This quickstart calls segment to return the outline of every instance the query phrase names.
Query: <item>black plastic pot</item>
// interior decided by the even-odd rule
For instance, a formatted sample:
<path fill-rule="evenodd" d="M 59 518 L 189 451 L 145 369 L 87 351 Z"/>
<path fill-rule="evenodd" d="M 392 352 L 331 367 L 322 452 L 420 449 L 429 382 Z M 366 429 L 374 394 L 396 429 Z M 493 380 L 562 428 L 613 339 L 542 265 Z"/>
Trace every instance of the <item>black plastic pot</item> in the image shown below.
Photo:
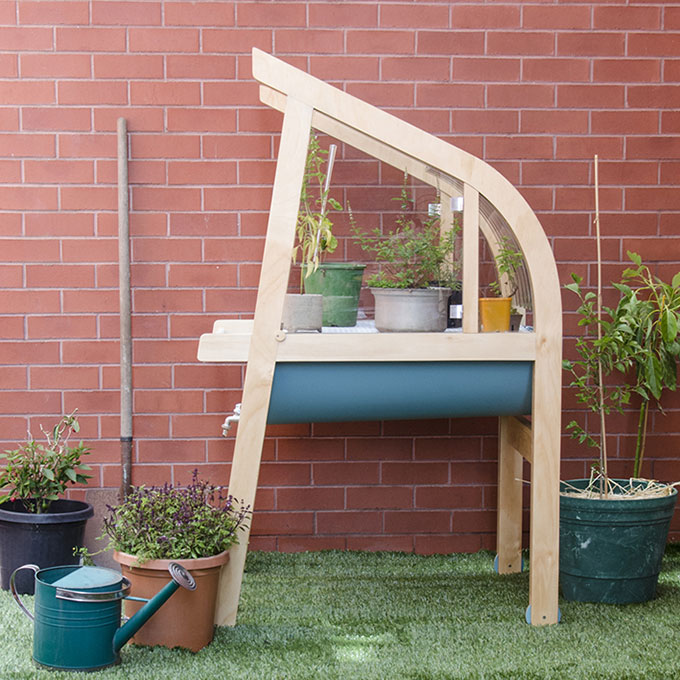
<path fill-rule="evenodd" d="M 632 500 L 605 500 L 568 496 L 560 496 L 560 586 L 565 599 L 578 601 L 622 604 L 647 601 L 654 598 L 669 528 L 677 497 L 677 490 L 673 489 L 671 495 L 654 498 L 640 498 Z M 569 485 L 585 489 L 589 480 L 569 480 Z M 615 480 L 626 485 L 629 480 Z"/>
<path fill-rule="evenodd" d="M 9 577 L 15 569 L 25 564 L 35 564 L 42 569 L 55 566 L 78 564 L 79 558 L 73 554 L 74 549 L 82 546 L 86 521 L 95 512 L 90 504 L 79 501 L 61 499 L 52 502 L 49 513 L 35 514 L 27 512 L 20 501 L 9 501 L 0 505 L 0 586 L 5 590 L 9 589 Z M 34 594 L 34 573 L 28 570 L 17 573 L 15 582 L 17 591 L 21 594 Z"/>

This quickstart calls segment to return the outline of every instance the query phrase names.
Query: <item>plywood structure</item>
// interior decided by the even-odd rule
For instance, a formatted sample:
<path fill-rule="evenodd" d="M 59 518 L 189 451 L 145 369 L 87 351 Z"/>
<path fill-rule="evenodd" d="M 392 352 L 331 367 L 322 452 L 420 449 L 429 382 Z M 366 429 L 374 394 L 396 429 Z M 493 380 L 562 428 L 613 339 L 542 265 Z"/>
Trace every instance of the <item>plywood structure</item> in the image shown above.
<path fill-rule="evenodd" d="M 229 493 L 253 506 L 276 362 L 334 361 L 339 362 L 512 361 L 533 362 L 531 422 L 504 415 L 499 420 L 498 571 L 502 574 L 521 570 L 522 506 L 522 459 L 531 462 L 530 523 L 530 584 L 527 620 L 536 626 L 558 622 L 558 543 L 562 325 L 560 287 L 552 252 L 538 219 L 516 188 L 484 161 L 317 79 L 261 51 L 253 49 L 253 75 L 261 84 L 261 101 L 285 113 L 255 312 L 253 320 L 220 321 L 199 341 L 199 360 L 213 362 L 248 362 L 229 488 Z M 362 334 L 288 334 L 280 329 L 308 140 L 312 127 L 434 186 L 441 192 L 443 204 L 452 197 L 463 195 L 463 331 L 458 333 Z M 498 248 L 498 235 L 503 229 L 519 246 L 525 259 L 527 277 L 524 293 L 532 296 L 534 326 L 532 332 L 481 334 L 478 327 L 479 233 L 486 238 L 492 253 Z M 245 535 L 222 573 L 216 624 L 235 625 L 248 539 Z"/>

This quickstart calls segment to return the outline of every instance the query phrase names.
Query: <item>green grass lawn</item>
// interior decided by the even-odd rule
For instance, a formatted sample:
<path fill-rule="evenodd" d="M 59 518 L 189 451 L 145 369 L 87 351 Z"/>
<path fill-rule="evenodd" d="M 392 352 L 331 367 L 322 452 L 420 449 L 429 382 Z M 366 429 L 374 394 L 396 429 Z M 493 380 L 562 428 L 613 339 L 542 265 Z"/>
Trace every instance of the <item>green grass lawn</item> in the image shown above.
<path fill-rule="evenodd" d="M 451 678 L 611 679 L 680 678 L 680 546 L 668 547 L 656 600 L 645 604 L 623 606 L 580 604 L 560 601 L 562 624 L 546 627 L 531 627 L 523 621 L 528 597 L 528 573 L 500 577 L 493 572 L 493 554 L 421 556 L 396 553 L 327 552 L 294 554 L 252 553 L 248 558 L 237 627 L 218 629 L 214 643 L 197 654 L 179 650 L 126 646 L 122 652 L 122 665 L 99 672 L 95 677 L 110 678 L 205 680 L 327 679 L 438 679 Z M 55 680 L 88 677 L 78 673 L 60 673 L 36 668 L 31 659 L 32 625 L 6 592 L 0 592 L 0 680 L 51 678 Z"/>

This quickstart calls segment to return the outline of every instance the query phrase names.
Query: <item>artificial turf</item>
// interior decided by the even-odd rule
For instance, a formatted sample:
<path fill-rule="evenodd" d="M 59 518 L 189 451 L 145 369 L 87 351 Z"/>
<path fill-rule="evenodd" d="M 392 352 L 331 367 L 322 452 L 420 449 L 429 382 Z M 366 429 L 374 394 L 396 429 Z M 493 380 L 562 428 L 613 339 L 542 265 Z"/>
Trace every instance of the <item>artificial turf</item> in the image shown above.
<path fill-rule="evenodd" d="M 528 573 L 498 577 L 493 570 L 493 554 L 419 556 L 399 553 L 326 552 L 293 554 L 251 553 L 248 557 L 237 627 L 218 629 L 213 644 L 196 654 L 181 650 L 127 646 L 122 651 L 122 665 L 94 673 L 95 677 L 118 679 L 244 680 L 305 679 L 476 679 L 667 679 L 680 677 L 680 544 L 668 547 L 656 599 L 644 604 L 621 606 L 561 602 L 562 624 L 535 628 L 525 624 L 524 613 L 528 598 Z M 39 670 L 31 660 L 32 625 L 6 592 L 0 592 L 0 680 L 47 678 L 57 680 L 88 677 L 79 673 Z"/>

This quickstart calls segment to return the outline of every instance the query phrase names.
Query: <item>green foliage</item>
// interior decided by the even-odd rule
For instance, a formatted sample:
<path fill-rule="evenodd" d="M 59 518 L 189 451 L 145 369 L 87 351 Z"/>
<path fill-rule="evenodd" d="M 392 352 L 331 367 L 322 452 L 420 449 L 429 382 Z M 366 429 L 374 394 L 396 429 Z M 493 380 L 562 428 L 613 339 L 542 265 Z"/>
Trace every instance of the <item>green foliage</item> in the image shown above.
<path fill-rule="evenodd" d="M 603 307 L 601 321 L 597 319 L 595 292 L 583 292 L 580 277 L 572 274 L 573 282 L 564 287 L 578 295 L 580 302 L 577 312 L 581 315 L 578 325 L 584 327 L 586 334 L 577 340 L 576 349 L 580 356 L 580 360 L 564 362 L 564 367 L 573 375 L 571 386 L 576 388 L 577 399 L 595 413 L 600 412 L 598 364 L 602 364 L 602 376 L 618 375 L 619 384 L 603 384 L 604 398 L 603 411 L 605 415 L 613 411 L 621 412 L 635 394 L 641 398 L 634 477 L 640 477 L 643 454 L 649 401 L 653 399 L 658 403 L 664 389 L 676 390 L 677 381 L 677 366 L 680 347 L 678 332 L 680 325 L 680 273 L 676 274 L 670 284 L 652 275 L 648 267 L 643 265 L 639 255 L 629 252 L 633 266 L 623 271 L 622 282 L 613 284 L 621 295 L 615 308 Z M 578 441 L 599 448 L 600 443 L 573 420 L 567 427 Z M 597 338 L 598 323 L 601 337 Z M 631 373 L 634 379 L 625 379 Z"/>
<path fill-rule="evenodd" d="M 439 216 L 430 216 L 421 221 L 416 214 L 413 201 L 408 192 L 408 176 L 405 172 L 400 196 L 392 199 L 400 202 L 400 212 L 396 219 L 396 227 L 384 235 L 378 227 L 366 234 L 358 228 L 350 211 L 350 219 L 353 233 L 362 250 L 373 253 L 375 260 L 381 264 L 380 270 L 367 279 L 367 286 L 390 288 L 425 288 L 433 284 L 454 289 L 459 288 L 460 263 L 455 255 L 456 238 L 461 230 L 455 219 L 450 230 L 441 236 Z"/>
<path fill-rule="evenodd" d="M 167 484 L 162 487 L 135 487 L 119 506 L 109 507 L 109 512 L 103 523 L 105 536 L 110 538 L 109 548 L 137 556 L 142 561 L 153 559 L 185 559 L 207 557 L 219 554 L 238 542 L 237 530 L 244 528 L 246 519 L 250 513 L 249 508 L 243 508 L 230 496 L 223 496 L 224 489 L 198 479 L 198 474 L 195 469 L 191 484 L 186 487 L 179 487 Z"/>
<path fill-rule="evenodd" d="M 329 216 L 331 210 L 339 211 L 344 208 L 337 200 L 329 196 L 329 189 L 325 188 L 327 175 L 324 169 L 327 162 L 328 151 L 322 148 L 316 134 L 312 132 L 310 138 L 301 193 L 300 204 L 296 226 L 297 243 L 293 249 L 292 258 L 294 265 L 299 258 L 301 265 L 300 291 L 302 292 L 304 278 L 315 272 L 326 253 L 333 253 L 339 243 L 332 232 L 333 224 Z"/>
<path fill-rule="evenodd" d="M 506 276 L 510 290 L 507 297 L 513 297 L 518 289 L 517 276 L 519 272 L 524 265 L 524 258 L 521 252 L 515 246 L 512 240 L 506 236 L 502 236 L 499 240 L 498 244 L 499 248 L 495 258 L 497 272 L 499 279 L 490 283 L 490 288 L 495 295 L 500 297 L 502 292 L 500 280 Z"/>
<path fill-rule="evenodd" d="M 85 484 L 90 476 L 82 472 L 91 468 L 81 462 L 81 456 L 89 454 L 89 449 L 81 442 L 76 446 L 69 446 L 69 439 L 73 433 L 78 433 L 80 428 L 74 412 L 67 416 L 63 416 L 49 433 L 40 427 L 47 444 L 37 442 L 29 433 L 26 443 L 17 449 L 5 451 L 0 457 L 6 461 L 6 466 L 0 477 L 0 487 L 6 491 L 0 498 L 0 503 L 19 500 L 28 512 L 39 514 L 49 512 L 51 502 L 57 500 L 70 484 L 78 483 Z"/>

